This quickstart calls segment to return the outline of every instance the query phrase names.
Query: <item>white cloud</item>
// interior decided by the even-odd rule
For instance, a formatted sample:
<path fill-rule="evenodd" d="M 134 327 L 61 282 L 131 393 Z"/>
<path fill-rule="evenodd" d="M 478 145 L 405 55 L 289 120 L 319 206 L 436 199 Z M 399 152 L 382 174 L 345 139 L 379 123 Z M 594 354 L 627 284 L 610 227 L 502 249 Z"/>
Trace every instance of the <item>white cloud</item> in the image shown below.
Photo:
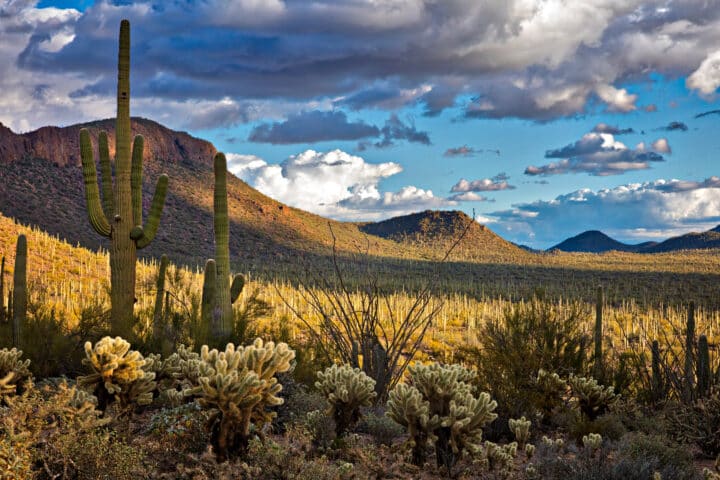
<path fill-rule="evenodd" d="M 499 191 L 513 189 L 517 188 L 507 183 L 507 178 L 504 174 L 501 178 L 489 178 L 470 181 L 463 178 L 452 187 L 451 191 L 455 193 L 460 192 L 476 192 Z"/>
<path fill-rule="evenodd" d="M 666 138 L 660 138 L 652 143 L 652 149 L 657 152 L 661 153 L 665 153 L 669 154 L 673 152 Z"/>
<path fill-rule="evenodd" d="M 402 171 L 401 165 L 391 162 L 376 164 L 367 163 L 363 158 L 338 150 L 323 152 L 308 150 L 297 155 L 293 155 L 280 164 L 270 164 L 255 155 L 228 154 L 228 169 L 264 194 L 289 205 L 322 215 L 344 220 L 371 220 L 423 210 L 456 205 L 454 201 L 435 196 L 432 191 L 412 186 L 406 186 L 396 192 L 382 192 L 379 188 L 380 181 Z"/>
<path fill-rule="evenodd" d="M 595 91 L 598 95 L 608 106 L 608 111 L 623 112 L 627 112 L 635 110 L 637 108 L 635 104 L 638 96 L 635 94 L 629 94 L 626 89 L 617 89 L 611 85 L 603 84 L 597 86 Z"/>
<path fill-rule="evenodd" d="M 720 50 L 717 50 L 706 57 L 697 69 L 687 78 L 686 83 L 687 87 L 694 90 L 698 90 L 703 96 L 712 96 L 720 86 Z"/>
<path fill-rule="evenodd" d="M 649 240 L 660 234 L 667 237 L 693 230 L 706 230 L 720 223 L 720 179 L 712 177 L 700 182 L 685 181 L 675 179 L 622 185 L 614 188 L 597 190 L 583 189 L 559 196 L 552 200 L 543 200 L 515 205 L 512 209 L 489 214 L 497 219 L 498 230 L 504 233 L 513 240 L 521 242 L 530 241 L 539 246 L 548 247 L 585 230 L 598 229 L 621 240 Z M 651 236 L 642 232 L 654 232 Z"/>

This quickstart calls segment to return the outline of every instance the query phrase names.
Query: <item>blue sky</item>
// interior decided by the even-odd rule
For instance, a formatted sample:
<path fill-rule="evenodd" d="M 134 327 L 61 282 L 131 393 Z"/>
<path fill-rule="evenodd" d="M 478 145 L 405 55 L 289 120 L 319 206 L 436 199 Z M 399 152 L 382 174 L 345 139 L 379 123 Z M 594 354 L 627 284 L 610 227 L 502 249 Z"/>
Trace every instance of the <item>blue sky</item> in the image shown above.
<path fill-rule="evenodd" d="M 478 220 L 511 241 L 544 248 L 587 229 L 599 229 L 623 241 L 640 242 L 713 227 L 720 222 L 720 134 L 717 92 L 720 85 L 720 2 L 700 0 L 501 0 L 297 0 L 55 1 L 0 0 L 0 59 L 6 67 L 0 74 L 0 122 L 19 132 L 49 124 L 64 125 L 113 116 L 117 30 L 120 19 L 129 18 L 132 25 L 132 112 L 210 140 L 229 156 L 232 171 L 265 194 L 303 209 L 342 220 L 376 220 L 429 208 L 475 210 Z"/>

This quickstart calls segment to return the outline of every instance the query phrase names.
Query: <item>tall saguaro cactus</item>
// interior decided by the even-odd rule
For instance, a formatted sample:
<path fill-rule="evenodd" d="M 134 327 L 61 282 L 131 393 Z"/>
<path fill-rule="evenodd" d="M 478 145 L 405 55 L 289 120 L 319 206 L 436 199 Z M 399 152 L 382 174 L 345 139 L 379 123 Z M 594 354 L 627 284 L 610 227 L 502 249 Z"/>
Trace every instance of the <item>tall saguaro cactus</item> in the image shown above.
<path fill-rule="evenodd" d="M 683 400 L 689 404 L 693 399 L 694 387 L 694 368 L 695 332 L 695 306 L 694 302 L 690 302 L 688 309 L 688 314 L 686 330 L 685 360 L 684 367 Z"/>
<path fill-rule="evenodd" d="M 227 194 L 227 162 L 224 153 L 217 153 L 214 158 L 214 174 L 215 178 L 214 193 L 214 219 L 215 259 L 206 263 L 201 316 L 206 328 L 209 321 L 211 336 L 216 339 L 226 339 L 233 333 L 233 316 L 232 305 L 237 299 L 244 286 L 244 279 L 242 275 L 236 275 L 230 284 L 229 239 L 229 224 Z"/>
<path fill-rule="evenodd" d="M 596 319 L 594 331 L 594 355 L 593 376 L 601 382 L 604 377 L 604 369 L 602 343 L 603 343 L 603 289 L 600 285 L 597 290 L 596 307 Z"/>
<path fill-rule="evenodd" d="M 97 233 L 111 240 L 110 255 L 111 277 L 111 310 L 112 334 L 127 336 L 132 328 L 135 296 L 137 250 L 148 246 L 156 235 L 167 192 L 168 177 L 162 174 L 157 183 L 147 223 L 143 226 L 142 209 L 142 164 L 144 140 L 141 135 L 136 136 L 131 149 L 131 134 L 129 105 L 130 91 L 130 25 L 126 19 L 120 24 L 118 70 L 115 176 L 114 188 L 111 172 L 107 135 L 103 132 L 99 137 L 99 150 L 101 174 L 102 202 L 98 188 L 95 162 L 89 132 L 84 128 L 80 133 L 81 153 L 87 206 L 90 222 Z"/>
<path fill-rule="evenodd" d="M 13 281 L 12 338 L 13 346 L 17 348 L 20 344 L 22 337 L 22 327 L 25 321 L 27 312 L 27 240 L 25 235 L 19 235 L 17 241 Z"/>

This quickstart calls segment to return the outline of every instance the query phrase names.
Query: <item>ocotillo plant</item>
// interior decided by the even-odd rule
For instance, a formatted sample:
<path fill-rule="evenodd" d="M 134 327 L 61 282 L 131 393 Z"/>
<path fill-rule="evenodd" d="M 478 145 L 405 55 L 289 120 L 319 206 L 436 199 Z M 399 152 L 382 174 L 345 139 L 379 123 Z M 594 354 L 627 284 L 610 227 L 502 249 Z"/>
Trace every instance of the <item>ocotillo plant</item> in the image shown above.
<path fill-rule="evenodd" d="M 695 321 L 694 317 L 695 307 L 694 302 L 690 302 L 688 310 L 688 315 L 686 331 L 686 339 L 685 356 L 684 371 L 683 394 L 683 400 L 688 403 L 693 400 L 694 382 L 694 371 L 693 367 L 694 363 L 695 331 Z"/>
<path fill-rule="evenodd" d="M 19 347 L 22 339 L 22 328 L 26 318 L 27 308 L 27 240 L 25 235 L 18 235 L 13 279 L 13 306 L 12 329 L 12 339 L 14 347 Z"/>
<path fill-rule="evenodd" d="M 143 227 L 142 208 L 142 164 L 144 141 L 142 136 L 136 136 L 131 149 L 131 133 L 129 103 L 130 93 L 129 77 L 130 69 L 130 26 L 128 20 L 123 20 L 120 25 L 119 44 L 117 102 L 115 176 L 114 189 L 111 173 L 107 136 L 104 132 L 99 135 L 99 151 L 101 170 L 102 202 L 98 189 L 95 162 L 89 132 L 85 129 L 80 131 L 81 153 L 87 206 L 90 222 L 97 233 L 111 240 L 110 255 L 111 277 L 111 326 L 113 334 L 127 336 L 132 327 L 135 295 L 137 250 L 147 247 L 156 235 L 167 191 L 168 177 L 162 174 L 158 180 L 147 223 Z"/>
<path fill-rule="evenodd" d="M 157 345 L 161 340 L 164 329 L 163 304 L 165 289 L 166 270 L 169 262 L 167 255 L 162 255 L 159 266 L 158 273 L 158 277 L 156 281 L 156 293 L 153 316 L 153 340 Z"/>
<path fill-rule="evenodd" d="M 244 279 L 241 274 L 234 277 L 231 286 L 230 279 L 229 242 L 229 223 L 227 199 L 227 163 L 225 155 L 221 153 L 217 153 L 214 158 L 214 174 L 215 178 L 214 193 L 214 221 L 215 255 L 214 262 L 208 261 L 205 271 L 201 317 L 204 323 L 203 328 L 207 327 L 209 321 L 210 333 L 214 339 L 226 339 L 233 333 L 233 316 L 232 305 L 237 299 L 244 286 Z"/>
<path fill-rule="evenodd" d="M 596 308 L 596 318 L 594 332 L 594 355 L 593 376 L 601 381 L 604 377 L 604 370 L 602 344 L 603 338 L 603 291 L 602 286 L 599 286 L 597 291 Z"/>

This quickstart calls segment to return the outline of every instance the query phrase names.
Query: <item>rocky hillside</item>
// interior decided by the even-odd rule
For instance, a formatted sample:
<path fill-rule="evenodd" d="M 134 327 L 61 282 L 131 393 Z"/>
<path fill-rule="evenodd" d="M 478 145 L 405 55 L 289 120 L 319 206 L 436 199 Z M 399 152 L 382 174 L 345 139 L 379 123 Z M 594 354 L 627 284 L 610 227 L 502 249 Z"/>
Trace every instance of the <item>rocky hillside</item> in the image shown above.
<path fill-rule="evenodd" d="M 380 226 L 333 221 L 274 201 L 231 175 L 228 182 L 229 209 L 231 224 L 231 254 L 240 263 L 282 263 L 295 259 L 298 254 L 327 254 L 332 243 L 331 227 L 340 251 L 355 252 L 366 249 L 378 256 L 437 260 L 451 243 L 456 228 L 449 229 L 443 212 L 432 216 L 425 211 L 423 224 L 440 222 L 421 235 L 431 234 L 433 241 L 425 241 L 408 231 L 407 236 L 385 234 L 383 229 L 406 231 L 403 219 L 400 226 L 391 227 L 393 220 L 381 222 Z M 2 126 L 0 131 L 0 213 L 24 224 L 37 226 L 51 234 L 91 249 L 107 246 L 107 242 L 93 231 L 87 221 L 79 153 L 79 129 L 88 127 L 95 142 L 100 129 L 108 131 L 111 155 L 114 151 L 114 120 L 104 120 L 70 127 L 47 127 L 25 134 L 16 134 Z M 152 245 L 140 253 L 146 257 L 166 253 L 176 262 L 198 265 L 213 254 L 212 197 L 213 186 L 212 157 L 216 151 L 212 144 L 184 133 L 170 130 L 151 120 L 132 118 L 133 133 L 145 135 L 144 202 L 147 211 L 157 177 L 164 172 L 170 176 L 170 185 L 159 233 Z M 507 254 L 516 255 L 518 250 L 480 225 L 475 225 L 457 250 L 466 259 L 495 261 Z M 457 212 L 450 216 L 458 222 Z"/>

